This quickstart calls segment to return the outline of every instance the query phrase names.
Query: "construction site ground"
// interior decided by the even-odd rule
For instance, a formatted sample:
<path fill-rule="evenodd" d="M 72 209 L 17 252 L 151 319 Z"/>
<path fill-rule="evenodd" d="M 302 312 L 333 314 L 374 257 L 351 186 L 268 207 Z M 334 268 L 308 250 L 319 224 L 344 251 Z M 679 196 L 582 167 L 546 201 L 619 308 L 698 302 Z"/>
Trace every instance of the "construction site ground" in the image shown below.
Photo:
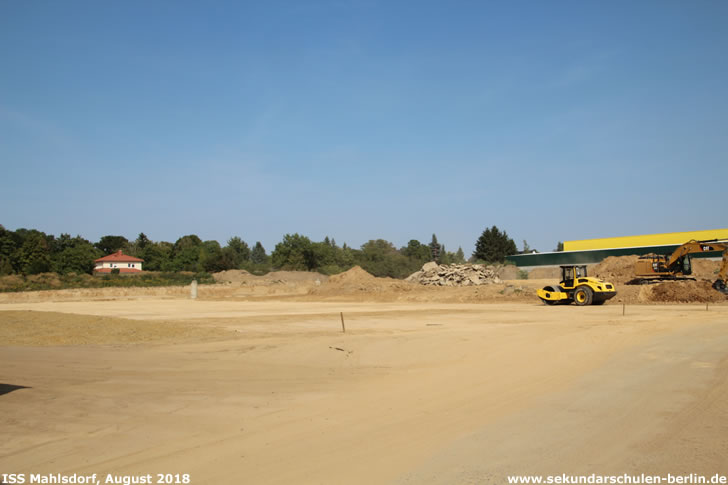
<path fill-rule="evenodd" d="M 279 484 L 405 484 L 502 483 L 507 475 L 671 474 L 728 475 L 728 306 L 725 296 L 710 289 L 708 279 L 630 287 L 618 281 L 618 297 L 599 307 L 542 306 L 534 291 L 555 278 L 515 280 L 473 287 L 428 287 L 402 281 L 376 278 L 357 268 L 329 278 L 311 273 L 254 277 L 240 273 L 226 274 L 223 284 L 199 287 L 199 298 L 191 301 L 189 288 L 67 290 L 0 294 L 0 473 L 134 475 L 189 474 L 192 484 L 262 483 Z"/>

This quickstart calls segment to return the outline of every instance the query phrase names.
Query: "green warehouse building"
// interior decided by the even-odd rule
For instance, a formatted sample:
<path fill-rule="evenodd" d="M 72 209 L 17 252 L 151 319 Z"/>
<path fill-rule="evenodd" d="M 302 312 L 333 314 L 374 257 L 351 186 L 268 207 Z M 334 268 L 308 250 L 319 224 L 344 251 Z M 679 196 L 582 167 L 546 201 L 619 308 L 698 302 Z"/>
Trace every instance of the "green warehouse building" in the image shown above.
<path fill-rule="evenodd" d="M 641 255 L 652 253 L 669 255 L 682 244 L 691 240 L 728 240 L 728 229 L 705 230 L 607 238 L 565 241 L 563 251 L 555 252 L 525 254 L 510 256 L 506 258 L 520 267 L 549 266 L 597 263 L 610 256 Z M 716 251 L 690 255 L 693 257 L 720 258 L 723 253 Z"/>

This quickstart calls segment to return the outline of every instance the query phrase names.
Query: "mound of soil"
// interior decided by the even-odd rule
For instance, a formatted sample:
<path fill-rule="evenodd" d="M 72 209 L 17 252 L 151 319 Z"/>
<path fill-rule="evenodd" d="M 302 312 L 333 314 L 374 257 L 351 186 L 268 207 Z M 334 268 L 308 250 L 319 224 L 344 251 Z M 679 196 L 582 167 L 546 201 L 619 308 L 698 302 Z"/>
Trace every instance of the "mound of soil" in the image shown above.
<path fill-rule="evenodd" d="M 615 284 L 623 284 L 635 278 L 634 273 L 634 269 L 638 256 L 633 255 L 627 256 L 611 256 L 606 258 L 601 262 L 593 266 L 589 272 L 590 275 Z"/>
<path fill-rule="evenodd" d="M 379 280 L 384 280 L 380 278 L 377 278 L 361 268 L 360 266 L 356 266 L 342 273 L 330 277 L 328 281 L 329 285 L 343 286 L 348 285 L 368 285 L 376 283 Z"/>
<path fill-rule="evenodd" d="M 317 272 L 297 271 L 274 271 L 260 277 L 260 278 L 268 280 L 284 282 L 313 282 L 317 281 L 322 282 L 328 280 L 328 276 Z"/>
<path fill-rule="evenodd" d="M 698 302 L 702 303 L 713 302 L 715 303 L 728 301 L 728 297 L 713 289 L 710 282 L 706 281 L 670 281 L 652 285 L 647 288 L 647 297 L 649 301 L 656 302 L 669 302 L 692 303 Z"/>
<path fill-rule="evenodd" d="M 692 267 L 692 276 L 700 280 L 708 280 L 712 282 L 716 279 L 720 267 L 721 261 L 715 261 L 702 258 L 698 259 L 695 258 L 691 259 Z"/>
<path fill-rule="evenodd" d="M 328 276 L 316 272 L 296 271 L 274 271 L 261 276 L 254 275 L 244 270 L 229 270 L 212 274 L 215 281 L 219 283 L 226 283 L 234 285 L 267 285 L 285 283 L 314 282 L 318 281 L 320 283 L 327 280 Z"/>
<path fill-rule="evenodd" d="M 229 270 L 215 273 L 212 276 L 216 282 L 233 283 L 240 283 L 248 279 L 252 275 L 248 272 L 244 270 Z"/>
<path fill-rule="evenodd" d="M 358 266 L 356 266 L 347 271 L 330 277 L 326 283 L 311 289 L 307 294 L 328 299 L 347 298 L 363 299 L 372 298 L 378 301 L 394 301 L 411 292 L 416 288 L 421 288 L 420 285 L 390 278 L 380 278 L 372 275 Z"/>

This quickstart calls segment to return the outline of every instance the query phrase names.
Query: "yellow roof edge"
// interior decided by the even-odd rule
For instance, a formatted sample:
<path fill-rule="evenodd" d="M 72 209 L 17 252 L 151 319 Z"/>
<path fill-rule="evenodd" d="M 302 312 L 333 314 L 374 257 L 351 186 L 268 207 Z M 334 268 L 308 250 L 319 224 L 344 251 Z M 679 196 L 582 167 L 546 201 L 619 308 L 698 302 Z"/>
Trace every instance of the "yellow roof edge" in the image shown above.
<path fill-rule="evenodd" d="M 716 229 L 678 232 L 604 238 L 564 241 L 564 251 L 575 251 L 595 249 L 604 249 L 630 247 L 670 245 L 681 244 L 693 239 L 699 240 L 712 239 L 728 239 L 728 228 Z"/>

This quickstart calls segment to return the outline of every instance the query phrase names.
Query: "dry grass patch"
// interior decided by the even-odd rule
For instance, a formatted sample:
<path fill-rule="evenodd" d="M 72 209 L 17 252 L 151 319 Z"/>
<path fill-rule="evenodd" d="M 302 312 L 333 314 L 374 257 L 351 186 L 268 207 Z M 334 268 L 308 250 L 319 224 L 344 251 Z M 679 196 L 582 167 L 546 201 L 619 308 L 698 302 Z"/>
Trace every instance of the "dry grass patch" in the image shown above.
<path fill-rule="evenodd" d="M 52 346 L 118 344 L 133 344 L 157 342 L 203 341 L 219 339 L 235 335 L 228 330 L 216 327 L 200 326 L 185 322 L 163 321 L 148 321 L 87 315 L 29 311 L 0 311 L 0 345 L 21 346 Z"/>

